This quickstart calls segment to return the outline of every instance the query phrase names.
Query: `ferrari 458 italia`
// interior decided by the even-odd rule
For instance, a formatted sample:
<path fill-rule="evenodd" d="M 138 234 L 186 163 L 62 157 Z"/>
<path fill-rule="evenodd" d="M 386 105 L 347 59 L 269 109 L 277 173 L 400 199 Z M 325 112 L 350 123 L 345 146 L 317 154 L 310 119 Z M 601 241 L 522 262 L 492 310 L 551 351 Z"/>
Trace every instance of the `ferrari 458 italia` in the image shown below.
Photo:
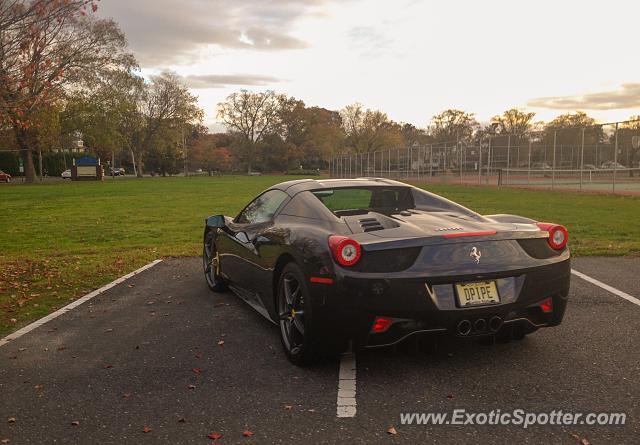
<path fill-rule="evenodd" d="M 567 230 L 561 225 L 508 214 L 482 215 L 430 192 L 393 180 L 364 178 L 360 179 L 300 180 L 284 182 L 269 188 L 253 200 L 235 217 L 218 215 L 207 218 L 204 233 L 203 265 L 207 284 L 214 292 L 229 288 L 261 314 L 278 325 L 285 353 L 293 363 L 302 365 L 344 349 L 351 343 L 359 349 L 392 345 L 414 335 L 437 333 L 460 337 L 521 337 L 542 328 L 561 324 L 565 310 L 570 280 L 570 256 Z"/>

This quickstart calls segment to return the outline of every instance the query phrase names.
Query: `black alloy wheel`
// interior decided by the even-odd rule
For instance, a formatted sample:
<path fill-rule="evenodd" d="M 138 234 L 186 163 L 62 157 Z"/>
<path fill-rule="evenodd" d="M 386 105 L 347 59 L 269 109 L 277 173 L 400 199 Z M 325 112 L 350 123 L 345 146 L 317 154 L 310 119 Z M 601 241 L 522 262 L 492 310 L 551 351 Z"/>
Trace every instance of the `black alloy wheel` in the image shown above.
<path fill-rule="evenodd" d="M 208 232 L 205 238 L 203 249 L 203 265 L 205 278 L 208 286 L 212 291 L 220 292 L 225 290 L 226 286 L 220 274 L 220 265 L 218 253 L 215 242 L 214 232 Z"/>

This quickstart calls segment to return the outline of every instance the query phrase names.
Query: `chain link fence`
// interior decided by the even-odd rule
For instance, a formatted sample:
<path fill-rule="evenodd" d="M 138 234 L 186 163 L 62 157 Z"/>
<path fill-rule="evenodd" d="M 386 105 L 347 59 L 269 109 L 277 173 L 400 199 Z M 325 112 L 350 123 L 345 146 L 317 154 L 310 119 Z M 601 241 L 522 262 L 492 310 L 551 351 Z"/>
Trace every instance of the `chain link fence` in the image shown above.
<path fill-rule="evenodd" d="M 627 121 L 586 127 L 560 128 L 522 134 L 488 135 L 476 136 L 473 141 L 460 141 L 436 143 L 338 156 L 330 159 L 330 175 L 337 178 L 380 177 L 419 182 L 472 184 L 636 194 L 640 194 L 640 121 Z"/>

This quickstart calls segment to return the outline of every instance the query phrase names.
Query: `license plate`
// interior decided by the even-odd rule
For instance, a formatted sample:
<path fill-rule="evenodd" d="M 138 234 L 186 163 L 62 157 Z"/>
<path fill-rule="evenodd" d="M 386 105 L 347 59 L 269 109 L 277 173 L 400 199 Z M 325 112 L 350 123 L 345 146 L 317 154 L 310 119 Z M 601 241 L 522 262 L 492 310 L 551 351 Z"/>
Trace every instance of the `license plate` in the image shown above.
<path fill-rule="evenodd" d="M 459 306 L 461 307 L 482 305 L 496 303 L 500 301 L 495 281 L 486 281 L 484 282 L 477 282 L 460 284 L 456 284 L 456 291 Z"/>

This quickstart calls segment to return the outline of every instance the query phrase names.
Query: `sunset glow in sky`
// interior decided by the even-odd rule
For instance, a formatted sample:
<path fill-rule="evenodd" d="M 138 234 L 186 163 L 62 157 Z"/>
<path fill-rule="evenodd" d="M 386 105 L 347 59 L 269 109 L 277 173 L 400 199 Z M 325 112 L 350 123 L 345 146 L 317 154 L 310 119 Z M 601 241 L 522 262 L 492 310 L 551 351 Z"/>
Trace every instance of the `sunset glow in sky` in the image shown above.
<path fill-rule="evenodd" d="M 640 112 L 640 59 L 638 55 L 640 2 L 610 0 L 606 2 L 563 0 L 530 2 L 489 0 L 428 1 L 408 0 L 393 1 L 273 0 L 268 1 L 228 0 L 101 0 L 100 15 L 115 18 L 125 32 L 146 76 L 169 68 L 184 77 L 207 114 L 205 122 L 216 130 L 216 104 L 233 91 L 274 89 L 304 100 L 306 104 L 338 109 L 354 102 L 385 111 L 392 119 L 424 127 L 433 115 L 449 107 L 474 112 L 482 122 L 514 106 L 538 113 L 535 120 L 549 120 L 561 113 L 581 109 L 603 122 L 625 119 Z"/>

